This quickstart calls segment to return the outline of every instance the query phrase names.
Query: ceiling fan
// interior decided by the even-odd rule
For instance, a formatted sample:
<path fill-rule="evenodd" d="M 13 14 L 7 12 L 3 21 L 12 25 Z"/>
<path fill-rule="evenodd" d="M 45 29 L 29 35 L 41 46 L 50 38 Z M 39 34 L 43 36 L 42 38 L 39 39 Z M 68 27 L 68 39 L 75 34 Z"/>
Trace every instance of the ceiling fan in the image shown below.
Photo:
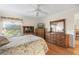
<path fill-rule="evenodd" d="M 39 16 L 40 13 L 43 14 L 47 15 L 48 13 L 43 10 L 39 7 L 43 6 L 41 4 L 37 4 L 37 7 L 31 12 L 35 12 L 35 16 Z"/>

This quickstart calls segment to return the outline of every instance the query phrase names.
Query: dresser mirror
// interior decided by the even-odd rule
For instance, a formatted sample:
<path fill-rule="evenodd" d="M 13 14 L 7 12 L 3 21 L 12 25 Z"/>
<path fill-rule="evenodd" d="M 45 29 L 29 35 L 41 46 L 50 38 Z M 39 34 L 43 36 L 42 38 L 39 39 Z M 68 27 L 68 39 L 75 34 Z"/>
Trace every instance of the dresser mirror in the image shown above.
<path fill-rule="evenodd" d="M 60 32 L 65 33 L 65 19 L 61 19 L 63 20 L 50 21 L 50 31 L 53 32 L 58 32 L 56 33 Z"/>
<path fill-rule="evenodd" d="M 50 38 L 49 37 L 48 41 L 54 44 L 62 47 L 66 47 L 66 40 L 65 27 L 65 19 L 60 19 L 62 20 L 50 21 L 50 36 L 49 34 Z"/>

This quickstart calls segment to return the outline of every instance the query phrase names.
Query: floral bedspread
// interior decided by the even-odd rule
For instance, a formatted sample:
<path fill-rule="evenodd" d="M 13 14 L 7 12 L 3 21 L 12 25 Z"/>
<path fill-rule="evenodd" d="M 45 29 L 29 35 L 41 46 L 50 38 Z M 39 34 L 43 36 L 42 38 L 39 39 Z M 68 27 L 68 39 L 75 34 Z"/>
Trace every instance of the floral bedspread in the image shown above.
<path fill-rule="evenodd" d="M 25 43 L 20 45 L 16 47 L 8 48 L 0 50 L 0 54 L 3 55 L 45 55 L 45 54 L 48 50 L 47 44 L 46 43 L 44 39 L 41 39 L 37 40 L 33 42 L 28 43 L 28 44 Z"/>

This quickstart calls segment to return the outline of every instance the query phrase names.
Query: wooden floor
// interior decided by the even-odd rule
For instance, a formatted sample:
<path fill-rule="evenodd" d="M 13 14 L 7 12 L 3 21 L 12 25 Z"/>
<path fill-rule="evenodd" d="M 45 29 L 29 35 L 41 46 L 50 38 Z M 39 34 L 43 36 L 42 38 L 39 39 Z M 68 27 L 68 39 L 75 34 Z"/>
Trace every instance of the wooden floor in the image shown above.
<path fill-rule="evenodd" d="M 79 55 L 79 40 L 76 40 L 75 44 L 75 48 L 63 48 L 50 43 L 46 43 L 48 44 L 49 51 L 48 49 L 47 55 Z"/>

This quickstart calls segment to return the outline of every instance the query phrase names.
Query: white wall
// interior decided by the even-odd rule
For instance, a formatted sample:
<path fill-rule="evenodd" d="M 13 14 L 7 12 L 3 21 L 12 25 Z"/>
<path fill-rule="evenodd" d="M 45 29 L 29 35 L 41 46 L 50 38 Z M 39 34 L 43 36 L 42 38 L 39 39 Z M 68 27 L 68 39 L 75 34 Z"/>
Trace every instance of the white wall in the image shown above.
<path fill-rule="evenodd" d="M 75 29 L 78 29 L 79 31 L 79 13 L 78 13 L 76 14 L 75 15 L 75 21 L 76 19 L 75 24 Z"/>
<path fill-rule="evenodd" d="M 34 28 L 36 28 L 38 21 L 35 17 L 23 16 L 25 15 L 15 13 L 13 12 L 1 12 L 0 10 L 0 16 L 10 17 L 23 19 L 23 26 L 34 26 Z M 2 29 L 1 27 L 3 26 L 0 26 L 0 33 Z M 22 29 L 22 34 L 23 32 L 23 27 Z M 0 20 L 1 22 L 1 18 Z M 1 23 L 0 22 L 0 24 L 1 24 Z"/>
<path fill-rule="evenodd" d="M 14 12 L 11 12 L 7 11 L 9 12 L 4 12 L 0 11 L 0 16 L 10 17 L 14 17 L 17 18 L 15 17 L 22 19 L 23 19 L 23 25 L 26 26 L 35 26 L 35 28 L 38 22 L 36 18 L 35 17 L 31 17 L 20 14 L 18 14 Z"/>
<path fill-rule="evenodd" d="M 72 40 L 70 37 L 70 47 L 74 47 L 74 43 L 75 37 L 74 33 L 76 32 L 74 32 L 75 26 L 75 20 L 76 22 L 75 18 L 75 14 L 79 12 L 78 9 L 72 9 L 65 11 L 58 13 L 57 13 L 53 15 L 51 15 L 49 16 L 42 20 L 44 21 L 41 21 L 45 24 L 48 31 L 50 30 L 50 21 L 64 19 L 66 19 L 66 33 L 68 34 L 72 34 L 73 35 Z"/>
<path fill-rule="evenodd" d="M 44 19 L 43 20 L 42 22 L 45 23 L 46 27 L 48 30 L 49 32 L 50 26 L 50 21 L 58 20 L 62 19 L 66 19 L 66 33 L 69 33 L 73 31 L 74 29 L 75 22 L 74 24 L 75 20 L 74 16 L 78 11 L 79 10 L 71 9 L 73 10 L 69 10 L 62 12 L 52 15 L 51 15 Z"/>
<path fill-rule="evenodd" d="M 38 21 L 38 20 L 33 18 L 29 18 L 25 17 L 24 19 L 23 17 L 23 25 L 26 26 L 34 26 L 36 28 Z"/>

